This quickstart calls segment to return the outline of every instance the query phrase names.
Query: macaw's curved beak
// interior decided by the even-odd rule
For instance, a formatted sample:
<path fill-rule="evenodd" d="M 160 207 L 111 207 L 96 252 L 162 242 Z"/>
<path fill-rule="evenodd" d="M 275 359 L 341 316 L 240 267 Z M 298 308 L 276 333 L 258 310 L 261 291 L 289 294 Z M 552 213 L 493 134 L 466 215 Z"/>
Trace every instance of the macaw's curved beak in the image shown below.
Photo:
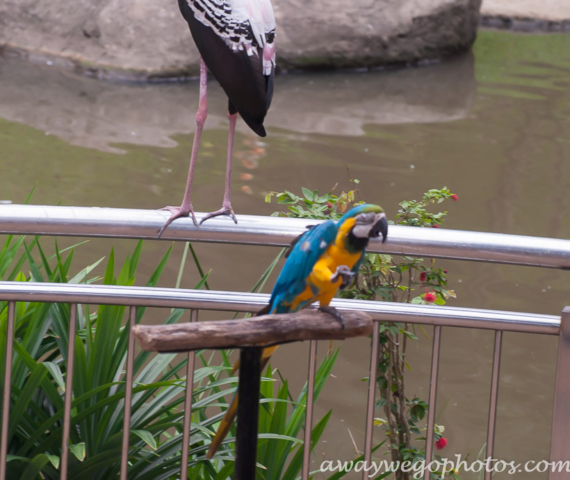
<path fill-rule="evenodd" d="M 379 214 L 378 216 L 379 218 L 374 225 L 372 229 L 372 233 L 374 237 L 379 237 L 382 233 L 382 243 L 386 242 L 388 234 L 388 222 L 386 218 L 385 214 Z"/>

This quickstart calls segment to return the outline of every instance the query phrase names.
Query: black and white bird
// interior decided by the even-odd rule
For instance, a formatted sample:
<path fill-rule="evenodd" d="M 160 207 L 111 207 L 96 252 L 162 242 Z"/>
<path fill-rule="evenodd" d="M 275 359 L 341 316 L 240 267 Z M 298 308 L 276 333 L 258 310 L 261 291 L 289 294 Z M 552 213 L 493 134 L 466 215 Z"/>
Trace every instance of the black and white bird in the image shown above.
<path fill-rule="evenodd" d="M 207 68 L 214 75 L 229 98 L 228 112 L 229 128 L 226 180 L 222 208 L 205 216 L 200 223 L 209 218 L 220 215 L 229 215 L 237 223 L 230 201 L 230 189 L 233 142 L 238 113 L 250 128 L 261 137 L 266 137 L 266 132 L 263 123 L 272 100 L 275 69 L 275 18 L 270 0 L 179 0 L 180 10 L 188 24 L 193 38 L 201 56 L 200 65 L 200 87 L 199 108 L 196 116 L 197 124 L 192 150 L 186 190 L 180 207 L 165 207 L 172 213 L 159 232 L 159 236 L 170 223 L 177 218 L 191 215 L 195 225 L 198 226 L 191 202 L 191 189 L 200 139 L 207 114 Z"/>

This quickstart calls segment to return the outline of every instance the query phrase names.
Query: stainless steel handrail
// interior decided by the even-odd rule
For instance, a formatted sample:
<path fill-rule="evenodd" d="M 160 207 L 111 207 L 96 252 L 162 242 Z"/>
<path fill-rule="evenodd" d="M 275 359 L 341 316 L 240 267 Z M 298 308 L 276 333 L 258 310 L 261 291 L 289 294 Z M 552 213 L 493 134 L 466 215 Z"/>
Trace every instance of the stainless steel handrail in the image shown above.
<path fill-rule="evenodd" d="M 430 414 L 428 418 L 426 452 L 429 459 L 433 448 L 434 409 L 437 390 L 441 326 L 450 326 L 494 330 L 496 334 L 490 402 L 487 454 L 492 456 L 497 410 L 502 332 L 507 331 L 553 335 L 560 335 L 553 425 L 551 458 L 558 460 L 570 443 L 567 426 L 570 421 L 570 415 L 566 406 L 570 397 L 570 362 L 564 361 L 570 357 L 569 330 L 570 316 L 566 310 L 563 317 L 516 312 L 336 299 L 331 304 L 342 310 L 359 310 L 370 314 L 375 320 L 370 371 L 364 458 L 370 460 L 373 441 L 373 423 L 379 328 L 380 321 L 431 325 L 435 326 L 430 393 Z M 77 304 L 103 304 L 131 306 L 129 329 L 134 325 L 137 307 L 183 308 L 191 310 L 191 318 L 195 321 L 199 310 L 256 312 L 268 303 L 269 295 L 261 294 L 137 287 L 35 283 L 0 282 L 0 300 L 9 302 L 6 379 L 11 365 L 15 302 L 69 303 L 74 313 Z M 566 269 L 570 267 L 570 241 L 564 240 L 474 232 L 392 226 L 388 243 L 372 242 L 368 251 L 394 254 L 433 257 Z M 9 205 L 0 207 L 0 234 L 16 234 L 119 238 L 154 239 L 167 216 L 165 212 L 139 210 Z M 239 226 L 225 218 L 216 218 L 198 229 L 187 219 L 179 219 L 167 229 L 162 239 L 170 240 L 259 245 L 285 246 L 315 220 L 290 219 L 254 216 L 239 216 Z M 129 438 L 130 404 L 128 400 L 132 394 L 132 364 L 134 356 L 134 343 L 130 335 L 127 362 L 126 393 L 121 478 L 126 479 Z M 0 452 L 0 480 L 4 480 L 6 473 L 6 448 L 10 392 L 10 388 L 4 390 L 3 419 Z M 312 406 L 308 405 L 303 464 L 303 478 L 307 478 L 308 474 Z M 64 423 L 69 424 L 72 386 L 70 377 L 66 386 Z M 314 389 L 314 352 L 317 344 L 312 342 L 308 384 L 309 392 Z M 184 438 L 188 436 L 192 397 L 187 390 Z M 67 426 L 63 437 L 62 460 L 67 459 Z M 189 356 L 188 385 L 192 385 L 193 356 Z M 182 450 L 181 469 L 188 463 L 188 451 Z M 549 475 L 550 480 L 568 478 L 562 473 Z M 70 336 L 75 333 L 75 321 L 70 326 Z M 62 480 L 67 476 L 66 468 L 62 466 Z M 365 471 L 363 479 L 369 478 Z"/>
<path fill-rule="evenodd" d="M 193 320 L 198 310 L 239 311 L 258 311 L 267 303 L 269 295 L 260 294 L 138 287 L 106 286 L 75 284 L 0 282 L 0 300 L 9 302 L 8 328 L 13 330 L 15 302 L 69 303 L 73 313 L 79 303 L 125 305 L 130 306 L 124 421 L 121 464 L 121 479 L 126 480 L 129 445 L 129 433 L 134 353 L 134 342 L 132 331 L 135 321 L 137 307 L 177 307 L 191 310 Z M 492 329 L 498 332 L 511 331 L 556 335 L 560 334 L 561 317 L 525 313 L 405 304 L 340 299 L 333 301 L 333 305 L 342 310 L 360 310 L 371 314 L 375 321 L 371 363 L 364 453 L 366 460 L 370 461 L 373 438 L 373 420 L 377 363 L 373 358 L 377 354 L 378 326 L 380 321 L 429 324 L 435 326 L 430 387 L 430 404 L 426 440 L 426 455 L 430 460 L 433 447 L 433 434 L 439 363 L 439 349 L 442 326 L 449 326 Z M 561 401 L 570 396 L 564 379 L 568 377 L 567 365 L 559 361 L 557 377 L 556 406 L 553 422 L 568 421 L 565 407 Z M 496 419 L 500 349 L 496 341 L 490 408 L 488 437 L 493 439 Z M 302 472 L 304 478 L 308 478 L 310 456 L 312 413 L 312 398 L 309 393 L 307 400 L 307 413 Z M 2 444 L 0 450 L 0 480 L 5 478 L 9 402 L 5 400 L 2 415 Z M 308 392 L 313 392 L 315 381 L 315 361 L 316 342 L 311 342 L 311 349 L 308 382 Z M 68 426 L 71 413 L 71 376 L 66 384 L 66 398 L 64 416 L 64 423 Z M 12 334 L 8 333 L 6 370 L 10 372 L 11 366 Z M 553 445 L 557 445 L 560 439 L 566 446 L 566 431 L 553 430 Z M 185 413 L 184 425 L 188 427 L 191 404 L 187 391 L 186 403 L 188 407 Z M 183 449 L 181 463 L 182 469 L 187 463 L 188 451 Z M 75 333 L 75 315 L 71 315 L 70 334 Z M 4 391 L 4 398 L 10 398 L 10 383 Z M 192 384 L 192 375 L 188 369 L 188 385 Z M 66 468 L 62 466 L 62 479 L 67 477 Z M 64 436 L 64 452 L 67 451 L 67 436 Z M 363 480 L 368 479 L 368 472 L 364 471 Z M 566 477 L 553 475 L 552 479 L 561 479 Z M 564 359 L 568 354 L 566 349 L 562 349 Z M 423 478 L 430 478 L 427 470 Z M 492 451 L 492 442 L 487 451 Z M 561 349 L 566 345 L 561 341 Z"/>
<path fill-rule="evenodd" d="M 441 229 L 417 228 L 402 226 L 392 226 L 387 244 L 382 245 L 379 241 L 372 242 L 368 251 L 402 255 L 409 255 L 566 269 L 570 267 L 570 240 Z M 1 205 L 0 210 L 0 234 L 18 234 L 87 237 L 157 239 L 158 231 L 168 216 L 167 212 L 155 210 L 144 210 L 80 207 L 65 207 L 22 205 Z M 169 240 L 260 245 L 285 246 L 310 224 L 319 223 L 315 220 L 239 215 L 237 227 L 229 218 L 214 218 L 197 229 L 189 219 L 178 219 L 162 234 L 161 240 Z M 203 215 L 198 213 L 196 218 L 201 219 Z"/>
<path fill-rule="evenodd" d="M 18 282 L 0 282 L 0 300 L 7 301 L 122 305 L 141 307 L 181 308 L 187 309 L 250 312 L 257 312 L 269 302 L 269 295 L 243 292 L 230 292 L 206 290 L 188 290 L 182 289 L 71 284 Z M 341 310 L 357 310 L 370 314 L 374 320 L 427 325 L 463 327 L 553 335 L 558 335 L 560 327 L 560 316 L 545 315 L 519 312 L 474 309 L 428 305 L 406 304 L 372 301 L 341 299 L 336 299 L 330 304 Z"/>

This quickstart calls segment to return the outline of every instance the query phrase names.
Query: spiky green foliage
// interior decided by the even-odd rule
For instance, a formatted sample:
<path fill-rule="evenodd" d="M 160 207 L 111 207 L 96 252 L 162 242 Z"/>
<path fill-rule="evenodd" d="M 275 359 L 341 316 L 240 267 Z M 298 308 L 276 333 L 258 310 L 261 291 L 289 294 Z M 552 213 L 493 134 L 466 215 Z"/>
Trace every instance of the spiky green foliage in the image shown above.
<path fill-rule="evenodd" d="M 258 478 L 270 480 L 295 480 L 299 477 L 302 466 L 303 452 L 303 443 L 297 438 L 304 428 L 307 397 L 307 385 L 306 383 L 295 401 L 288 387 L 288 382 L 282 378 L 278 370 L 272 370 L 270 365 L 265 372 L 265 380 L 273 380 L 277 374 L 283 382 L 269 381 L 261 382 L 261 404 L 259 420 L 259 441 L 257 461 L 259 465 L 258 472 Z M 213 480 L 223 480 L 230 477 L 233 472 L 233 462 L 227 463 L 224 459 L 235 450 L 235 424 L 228 438 L 224 441 L 222 449 L 217 453 L 213 460 L 220 472 Z M 338 349 L 325 357 L 317 370 L 315 378 L 314 396 L 316 400 L 330 375 L 338 355 Z M 324 417 L 317 421 L 312 429 L 311 446 L 311 452 L 320 438 L 333 411 L 329 411 Z M 231 369 L 231 364 L 226 355 L 225 360 L 225 368 Z M 237 385 L 231 390 L 235 391 Z"/>
<path fill-rule="evenodd" d="M 9 434 L 9 478 L 36 478 L 40 471 L 43 478 L 59 478 L 58 468 L 61 455 L 62 423 L 70 310 L 67 304 L 19 303 L 16 308 L 15 335 Z M 70 479 L 82 476 L 94 479 L 113 478 L 119 471 L 125 388 L 123 378 L 127 349 L 126 308 L 119 306 L 79 307 L 77 313 L 77 327 L 71 429 Z M 151 356 L 146 351 L 136 355 L 129 457 L 131 471 L 144 472 L 154 470 L 180 449 L 180 434 L 183 414 L 179 407 L 186 382 L 179 374 L 185 366 L 187 359 L 172 364 L 176 355 Z M 64 283 L 92 282 L 99 279 L 90 275 L 101 260 L 72 276 L 70 272 L 74 250 L 61 251 L 55 245 L 55 254 L 48 259 L 37 238 L 28 246 L 22 237 L 15 241 L 10 236 L 0 254 L 0 274 L 7 280 Z M 139 242 L 131 255 L 126 258 L 117 275 L 113 250 L 109 256 L 103 279 L 104 285 L 133 285 L 143 244 Z M 4 372 L 7 312 L 7 304 L 2 304 L 0 318 L 0 370 Z M 149 279 L 147 286 L 156 286 L 170 255 L 170 248 Z M 205 426 L 197 425 L 192 431 L 194 443 L 198 445 L 210 436 Z M 174 323 L 183 315 L 183 310 L 172 310 L 164 323 Z M 198 413 L 216 399 L 207 396 L 195 407 Z M 199 380 L 212 371 L 211 367 L 195 371 Z M 146 311 L 138 309 L 137 322 L 141 320 Z M 28 276 L 22 271 L 27 262 Z M 161 466 L 159 473 L 163 474 L 168 470 Z M 25 252 L 18 256 L 21 247 Z"/>
<path fill-rule="evenodd" d="M 68 305 L 18 302 L 16 308 L 9 433 L 8 479 L 59 479 L 70 309 Z M 120 467 L 125 388 L 124 377 L 128 339 L 127 308 L 119 306 L 80 306 L 77 311 L 77 327 L 70 440 L 69 478 L 99 479 L 117 478 Z M 187 357 L 178 355 L 152 355 L 146 351 L 135 356 L 131 427 L 129 442 L 129 478 L 140 480 L 179 479 L 182 444 L 183 410 Z M 22 282 L 89 283 L 100 281 L 106 285 L 134 285 L 136 272 L 142 249 L 140 241 L 118 269 L 111 250 L 102 278 L 95 277 L 93 273 L 103 259 L 71 275 L 75 246 L 60 251 L 56 242 L 53 255 L 46 254 L 37 237 L 28 243 L 24 238 L 8 237 L 0 252 L 0 279 Z M 235 393 L 237 379 L 220 377 L 230 366 L 229 356 L 224 353 L 222 364 L 216 364 L 199 352 L 202 363 L 195 371 L 189 453 L 189 479 L 220 480 L 233 477 L 233 437 L 227 440 L 222 451 L 211 461 L 205 460 L 205 452 L 224 411 L 212 416 L 209 407 L 227 408 L 226 396 Z M 294 402 L 285 380 L 279 385 L 269 369 L 262 383 L 263 405 L 260 423 L 260 474 L 266 479 L 296 478 L 300 468 L 300 441 L 296 438 L 304 424 L 306 387 Z M 3 301 L 0 305 L 0 385 L 4 386 L 7 316 L 8 305 Z M 336 354 L 324 361 L 317 376 L 316 395 L 320 391 L 336 358 Z M 156 286 L 170 256 L 170 248 L 147 281 L 147 286 Z M 168 312 L 165 323 L 174 323 L 180 320 L 185 311 L 175 309 Z M 314 443 L 318 439 L 328 419 L 328 415 L 314 426 Z M 193 258 L 203 277 L 195 288 L 204 287 L 209 273 L 203 274 L 198 259 Z M 137 310 L 137 324 L 144 317 L 145 309 Z M 260 281 L 264 281 L 273 268 L 273 263 Z"/>

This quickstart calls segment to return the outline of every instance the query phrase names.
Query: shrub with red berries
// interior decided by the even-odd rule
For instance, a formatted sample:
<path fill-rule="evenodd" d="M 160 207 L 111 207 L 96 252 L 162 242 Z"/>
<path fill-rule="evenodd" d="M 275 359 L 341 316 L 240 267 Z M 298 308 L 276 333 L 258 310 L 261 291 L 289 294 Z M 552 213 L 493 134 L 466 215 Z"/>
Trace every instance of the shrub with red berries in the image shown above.
<path fill-rule="evenodd" d="M 385 431 L 392 457 L 402 462 L 411 458 L 423 458 L 425 451 L 417 447 L 417 440 L 423 437 L 421 423 L 429 408 L 426 402 L 416 397 L 412 399 L 406 396 L 405 373 L 409 366 L 406 361 L 406 350 L 407 340 L 418 340 L 413 331 L 409 331 L 406 324 L 380 323 L 377 387 L 381 396 L 377 404 L 384 417 L 374 423 Z M 421 258 L 404 256 L 402 260 L 387 254 L 373 253 L 365 256 L 358 275 L 351 286 L 339 293 L 341 297 L 346 298 L 432 305 L 444 305 L 450 297 L 455 297 L 455 293 L 448 288 L 447 275 L 448 271 L 435 266 L 435 260 L 425 261 Z M 336 196 L 331 192 L 325 195 L 303 188 L 303 198 L 289 192 L 268 194 L 267 202 L 275 195 L 279 204 L 286 205 L 289 211 L 280 215 L 301 218 L 330 219 L 336 220 L 355 202 L 357 180 L 352 182 L 356 189 Z M 448 212 L 433 213 L 427 210 L 432 204 L 439 204 L 447 200 L 458 201 L 458 196 L 450 192 L 447 187 L 427 191 L 420 201 L 413 200 L 400 203 L 398 212 L 391 224 L 419 227 L 439 228 Z M 436 425 L 434 429 L 436 449 L 441 450 L 447 446 L 448 440 L 443 435 L 444 427 Z M 431 478 L 457 478 L 454 473 L 434 472 Z"/>

